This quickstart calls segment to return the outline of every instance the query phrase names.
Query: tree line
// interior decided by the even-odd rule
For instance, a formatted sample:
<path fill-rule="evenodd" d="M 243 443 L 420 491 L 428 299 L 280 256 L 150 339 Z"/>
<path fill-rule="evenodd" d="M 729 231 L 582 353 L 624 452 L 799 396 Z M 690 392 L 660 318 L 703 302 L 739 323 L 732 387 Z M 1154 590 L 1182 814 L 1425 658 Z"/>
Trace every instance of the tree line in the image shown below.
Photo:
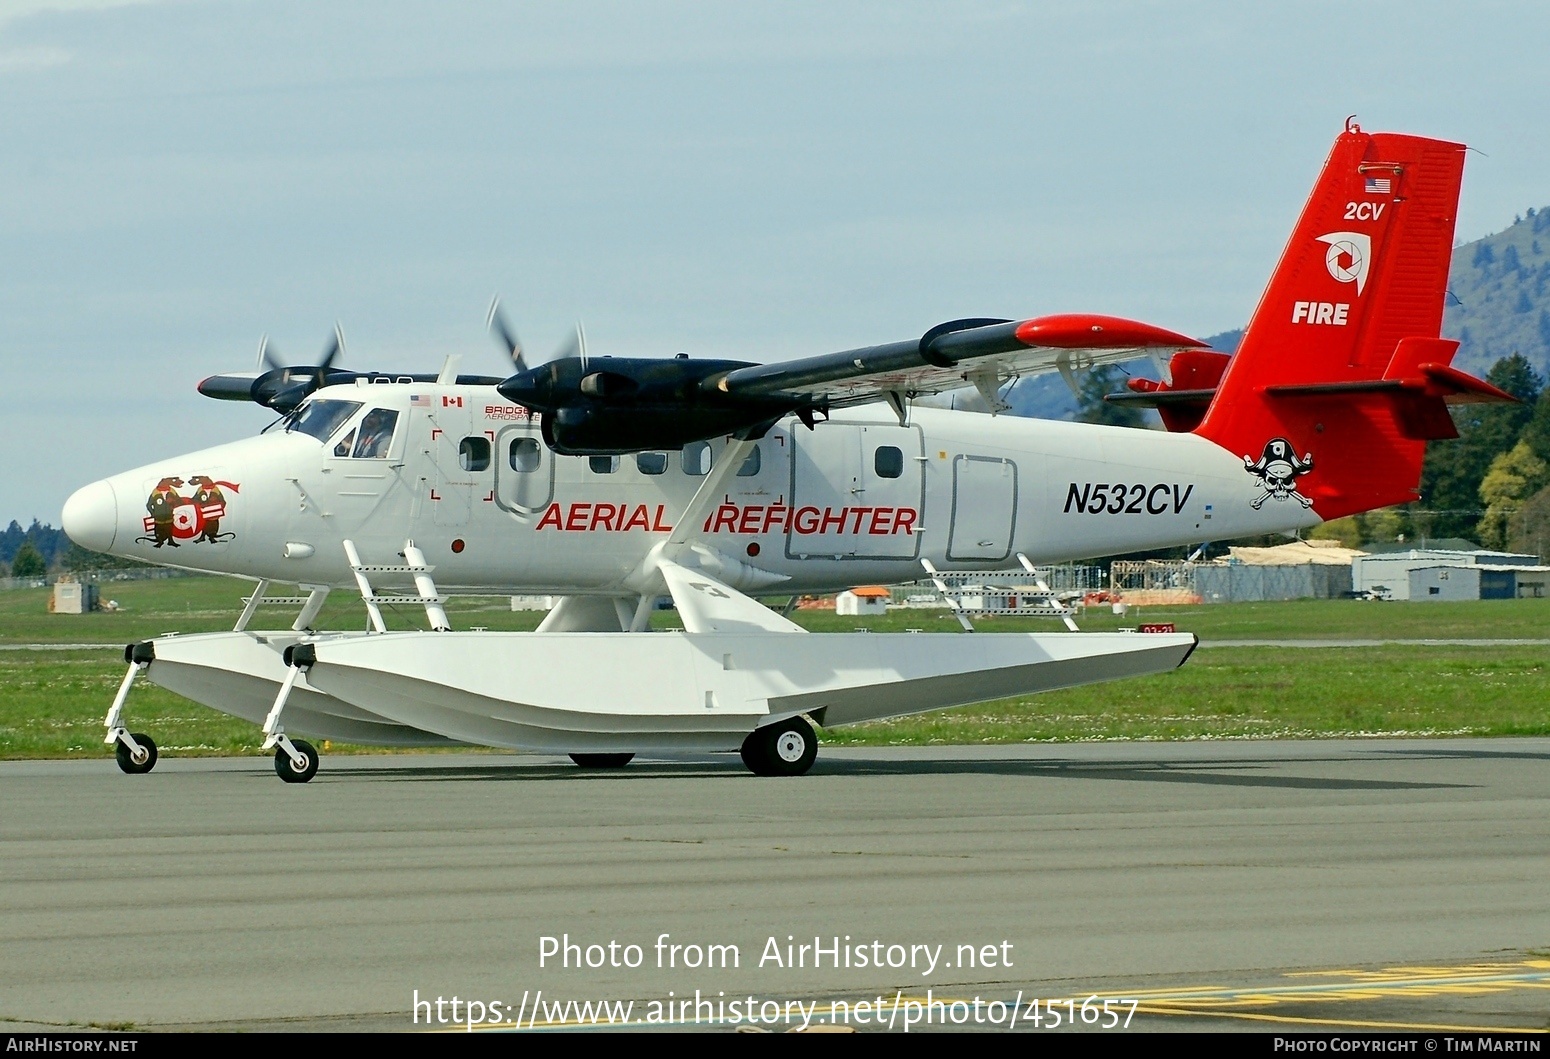
<path fill-rule="evenodd" d="M 0 530 L 0 577 L 29 578 L 44 578 L 52 572 L 131 568 L 139 564 L 89 551 L 73 543 L 63 531 L 34 519 L 29 527 L 24 528 L 13 519 L 5 530 Z"/>

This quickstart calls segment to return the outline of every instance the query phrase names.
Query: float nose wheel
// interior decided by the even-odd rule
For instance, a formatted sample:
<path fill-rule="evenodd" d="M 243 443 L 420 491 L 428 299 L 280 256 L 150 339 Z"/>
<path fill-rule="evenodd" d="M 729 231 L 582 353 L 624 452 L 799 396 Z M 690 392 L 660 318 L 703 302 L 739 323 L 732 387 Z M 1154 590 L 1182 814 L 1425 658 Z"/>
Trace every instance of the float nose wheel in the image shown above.
<path fill-rule="evenodd" d="M 146 641 L 127 645 L 123 654 L 128 666 L 105 720 L 106 735 L 105 743 L 114 745 L 117 764 L 125 774 L 146 774 L 153 769 L 157 760 L 157 747 L 150 737 L 142 733 L 130 733 L 122 723 L 123 710 L 136 675 L 148 669 L 155 657 L 153 643 Z"/>
<path fill-rule="evenodd" d="M 145 733 L 132 733 L 133 747 L 122 740 L 116 742 L 115 753 L 118 766 L 125 774 L 148 774 L 155 766 L 158 756 L 156 744 Z"/>
<path fill-rule="evenodd" d="M 275 770 L 282 780 L 289 783 L 306 783 L 316 775 L 319 765 L 319 755 L 317 750 L 305 740 L 287 740 L 293 753 L 288 753 L 284 745 L 276 747 L 275 760 Z"/>
<path fill-rule="evenodd" d="M 793 776 L 805 774 L 812 766 L 816 758 L 818 743 L 812 725 L 799 716 L 756 729 L 745 740 L 741 749 L 741 756 L 746 766 L 754 773 L 761 776 Z"/>
<path fill-rule="evenodd" d="M 283 656 L 288 669 L 272 707 L 264 722 L 265 741 L 261 745 L 261 749 L 275 748 L 275 769 L 280 778 L 287 783 L 306 783 L 314 777 L 319 767 L 319 756 L 315 747 L 303 740 L 291 740 L 284 731 L 282 716 L 287 701 L 297 681 L 316 661 L 315 649 L 310 643 L 297 643 L 286 648 Z"/>

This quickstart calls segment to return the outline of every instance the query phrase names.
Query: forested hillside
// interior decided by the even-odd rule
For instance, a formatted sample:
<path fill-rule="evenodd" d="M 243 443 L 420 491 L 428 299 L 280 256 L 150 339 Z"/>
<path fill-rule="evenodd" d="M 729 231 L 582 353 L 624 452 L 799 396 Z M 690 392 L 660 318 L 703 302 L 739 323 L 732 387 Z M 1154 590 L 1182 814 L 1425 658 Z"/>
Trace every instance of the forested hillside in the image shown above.
<path fill-rule="evenodd" d="M 1550 371 L 1550 226 L 1550 211 L 1530 209 L 1507 229 L 1455 248 L 1449 279 L 1450 293 L 1444 315 L 1443 335 L 1462 341 L 1455 365 L 1476 374 L 1484 374 L 1498 359 L 1521 353 L 1542 378 Z"/>

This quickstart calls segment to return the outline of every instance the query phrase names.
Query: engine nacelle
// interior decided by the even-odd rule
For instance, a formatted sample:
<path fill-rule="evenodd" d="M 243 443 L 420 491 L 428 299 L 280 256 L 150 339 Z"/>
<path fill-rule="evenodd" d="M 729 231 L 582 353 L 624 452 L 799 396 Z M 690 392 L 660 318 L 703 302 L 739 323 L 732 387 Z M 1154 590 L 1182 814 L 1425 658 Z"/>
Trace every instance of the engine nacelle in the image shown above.
<path fill-rule="evenodd" d="M 783 415 L 795 410 L 790 398 L 775 401 L 732 397 L 701 385 L 704 380 L 747 365 L 737 361 L 697 361 L 688 359 L 594 358 L 589 361 L 574 356 L 528 369 L 501 382 L 496 389 L 514 403 L 543 412 L 542 437 L 552 450 L 562 455 L 619 455 L 648 450 L 676 450 L 693 442 L 749 431 L 761 432 Z"/>

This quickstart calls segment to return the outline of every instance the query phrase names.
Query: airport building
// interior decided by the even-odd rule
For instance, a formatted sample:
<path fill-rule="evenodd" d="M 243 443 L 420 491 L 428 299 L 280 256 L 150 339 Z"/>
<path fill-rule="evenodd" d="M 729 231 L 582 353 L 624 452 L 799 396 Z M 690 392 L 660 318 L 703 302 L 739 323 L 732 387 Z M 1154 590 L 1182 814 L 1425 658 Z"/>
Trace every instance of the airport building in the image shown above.
<path fill-rule="evenodd" d="M 890 599 L 889 588 L 878 586 L 862 586 L 839 593 L 836 599 L 836 613 L 841 616 L 881 615 L 885 613 Z"/>
<path fill-rule="evenodd" d="M 1137 606 L 1203 603 L 1276 601 L 1306 598 L 1342 598 L 1352 591 L 1352 560 L 1367 553 L 1344 548 L 1336 541 L 1296 541 L 1276 547 L 1232 547 L 1227 558 L 1203 562 L 1154 560 L 1144 561 L 1115 561 L 1111 567 L 1111 591 L 1127 602 Z"/>
<path fill-rule="evenodd" d="M 1227 559 L 1195 565 L 1195 589 L 1203 602 L 1273 601 L 1306 598 L 1342 598 L 1352 591 L 1352 563 L 1366 553 L 1346 548 L 1334 541 L 1302 540 L 1275 547 L 1232 547 Z"/>
<path fill-rule="evenodd" d="M 1354 591 L 1385 599 L 1429 601 L 1544 597 L 1550 577 L 1550 567 L 1541 564 L 1538 556 L 1473 548 L 1439 548 L 1435 547 L 1383 552 L 1356 558 L 1351 565 Z"/>

